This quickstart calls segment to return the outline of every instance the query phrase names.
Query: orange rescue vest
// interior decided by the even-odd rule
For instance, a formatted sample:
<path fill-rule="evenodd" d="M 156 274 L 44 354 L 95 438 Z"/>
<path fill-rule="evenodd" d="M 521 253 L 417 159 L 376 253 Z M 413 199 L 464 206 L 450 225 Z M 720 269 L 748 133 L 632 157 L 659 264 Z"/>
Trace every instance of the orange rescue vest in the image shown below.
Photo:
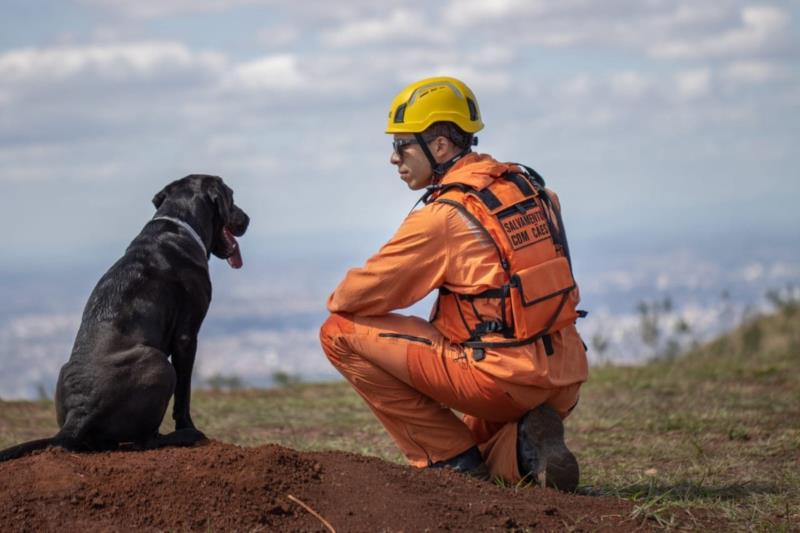
<path fill-rule="evenodd" d="M 576 309 L 579 299 L 578 288 L 573 276 L 568 246 L 560 211 L 545 188 L 543 179 L 531 168 L 516 164 L 519 171 L 502 174 L 480 190 L 465 183 L 450 183 L 433 189 L 434 201 L 454 206 L 494 244 L 501 265 L 507 276 L 505 285 L 476 294 L 460 294 L 441 287 L 430 321 L 452 341 L 472 348 L 475 361 L 484 358 L 483 349 L 520 346 L 542 340 L 548 353 L 552 353 L 549 335 L 575 322 L 578 317 L 587 314 Z M 483 340 L 490 335 L 492 340 Z"/>

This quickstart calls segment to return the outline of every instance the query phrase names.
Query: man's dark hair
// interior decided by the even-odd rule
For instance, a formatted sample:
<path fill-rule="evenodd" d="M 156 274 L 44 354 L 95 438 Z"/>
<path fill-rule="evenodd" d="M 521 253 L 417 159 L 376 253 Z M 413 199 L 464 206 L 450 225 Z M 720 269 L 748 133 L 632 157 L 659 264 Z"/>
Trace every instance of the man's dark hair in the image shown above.
<path fill-rule="evenodd" d="M 449 139 L 457 147 L 463 150 L 472 146 L 473 135 L 464 131 L 455 124 L 451 122 L 445 122 L 442 121 L 434 123 L 425 130 L 422 134 L 423 139 L 428 143 L 437 137 L 443 136 Z"/>

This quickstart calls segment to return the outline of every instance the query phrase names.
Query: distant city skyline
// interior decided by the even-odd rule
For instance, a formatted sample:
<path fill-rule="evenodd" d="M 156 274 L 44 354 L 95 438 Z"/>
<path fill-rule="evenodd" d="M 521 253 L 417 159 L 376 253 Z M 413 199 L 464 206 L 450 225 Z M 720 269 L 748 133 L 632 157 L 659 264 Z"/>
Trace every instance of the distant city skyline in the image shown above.
<path fill-rule="evenodd" d="M 607 244 L 594 249 L 585 243 L 577 242 L 576 273 L 581 288 L 582 306 L 590 315 L 577 325 L 588 345 L 590 362 L 641 363 L 668 348 L 671 340 L 684 347 L 727 330 L 749 316 L 772 309 L 764 294 L 771 290 L 783 291 L 784 297 L 800 298 L 800 247 L 790 248 L 766 240 L 746 254 L 722 253 L 712 243 L 694 247 L 678 242 L 661 248 L 621 242 L 614 250 Z M 199 338 L 195 385 L 199 386 L 216 377 L 236 378 L 247 386 L 268 386 L 277 371 L 306 381 L 338 379 L 339 375 L 323 356 L 318 340 L 318 329 L 325 316 L 325 297 L 357 256 L 369 247 L 368 243 L 334 258 L 323 253 L 310 256 L 249 257 L 242 270 L 231 270 L 223 260 L 211 260 L 214 297 Z M 67 270 L 54 268 L 48 272 L 14 273 L 0 278 L 0 399 L 33 398 L 42 393 L 52 394 L 58 370 L 69 356 L 87 296 L 108 264 L 95 264 Z M 667 300 L 672 310 L 662 314 L 657 345 L 644 344 L 637 306 Z M 428 314 L 432 300 L 428 298 L 403 313 Z M 723 250 L 732 250 L 730 242 L 717 245 Z M 675 326 L 682 322 L 689 328 L 678 332 Z M 605 344 L 602 353 L 595 346 Z"/>

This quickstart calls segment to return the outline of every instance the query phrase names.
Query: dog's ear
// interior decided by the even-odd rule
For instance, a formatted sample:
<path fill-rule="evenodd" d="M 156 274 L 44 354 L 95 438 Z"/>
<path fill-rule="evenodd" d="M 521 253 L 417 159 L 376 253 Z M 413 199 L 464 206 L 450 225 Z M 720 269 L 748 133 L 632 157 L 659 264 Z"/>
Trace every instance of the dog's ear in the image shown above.
<path fill-rule="evenodd" d="M 174 192 L 175 184 L 181 180 L 177 180 L 172 182 L 167 185 L 159 192 L 153 197 L 152 201 L 156 209 L 160 208 L 161 205 L 168 196 Z"/>
<path fill-rule="evenodd" d="M 167 187 L 165 187 L 153 197 L 152 202 L 154 205 L 156 209 L 158 209 L 166 198 L 167 196 Z"/>
<path fill-rule="evenodd" d="M 167 197 L 174 193 L 176 189 L 179 185 L 179 183 L 183 182 L 186 178 L 181 178 L 183 179 L 176 180 L 172 182 L 167 185 L 159 192 L 153 197 L 152 201 L 156 209 L 160 208 L 161 205 Z"/>
<path fill-rule="evenodd" d="M 213 203 L 224 226 L 231 220 L 233 205 L 233 192 L 219 177 L 215 177 L 208 190 L 208 195 Z"/>

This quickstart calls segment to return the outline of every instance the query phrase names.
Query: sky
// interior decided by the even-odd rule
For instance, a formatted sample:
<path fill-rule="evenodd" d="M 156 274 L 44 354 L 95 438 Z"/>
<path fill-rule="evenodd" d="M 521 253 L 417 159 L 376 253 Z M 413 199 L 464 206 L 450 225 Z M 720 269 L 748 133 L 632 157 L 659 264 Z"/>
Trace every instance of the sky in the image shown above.
<path fill-rule="evenodd" d="M 3 0 L 0 22 L 0 223 L 4 229 L 0 257 L 0 397 L 34 397 L 38 388 L 51 392 L 60 366 L 66 360 L 90 289 L 154 213 L 151 197 L 169 182 L 191 173 L 220 174 L 234 190 L 237 203 L 252 217 L 248 233 L 240 239 L 246 267 L 234 272 L 219 260 L 210 262 L 215 295 L 201 334 L 197 372 L 202 379 L 231 372 L 254 384 L 267 384 L 275 370 L 305 376 L 336 375 L 319 350 L 317 330 L 325 315 L 324 299 L 349 267 L 358 265 L 388 239 L 417 200 L 389 163 L 391 139 L 384 132 L 390 101 L 406 84 L 435 74 L 459 77 L 475 91 L 485 125 L 477 150 L 536 168 L 560 196 L 578 282 L 590 317 L 578 326 L 589 345 L 597 334 L 616 342 L 606 357 L 620 361 L 643 360 L 635 305 L 646 299 L 670 296 L 677 302 L 669 321 L 688 320 L 701 341 L 763 308 L 764 292 L 783 287 L 800 298 L 800 173 L 797 161 L 800 121 L 800 1 L 690 0 L 474 0 L 391 3 L 361 0 L 287 2 L 274 0 Z M 430 298 L 411 310 L 423 316 Z"/>
<path fill-rule="evenodd" d="M 800 176 L 796 162 L 800 109 L 798 1 L 516 0 L 387 3 L 362 0 L 288 2 L 263 0 L 71 0 L 4 0 L 0 32 L 0 222 L 5 229 L 0 271 L 26 271 L 115 259 L 152 214 L 151 196 L 169 181 L 194 172 L 222 175 L 235 191 L 238 202 L 253 218 L 242 248 L 256 254 L 368 248 L 388 238 L 416 200 L 388 162 L 391 143 L 383 131 L 390 101 L 405 84 L 432 75 L 458 76 L 475 91 L 486 125 L 478 148 L 502 160 L 524 162 L 537 169 L 561 196 L 571 238 L 584 242 L 612 242 L 621 237 L 653 241 L 741 233 L 773 236 L 798 244 Z"/>

